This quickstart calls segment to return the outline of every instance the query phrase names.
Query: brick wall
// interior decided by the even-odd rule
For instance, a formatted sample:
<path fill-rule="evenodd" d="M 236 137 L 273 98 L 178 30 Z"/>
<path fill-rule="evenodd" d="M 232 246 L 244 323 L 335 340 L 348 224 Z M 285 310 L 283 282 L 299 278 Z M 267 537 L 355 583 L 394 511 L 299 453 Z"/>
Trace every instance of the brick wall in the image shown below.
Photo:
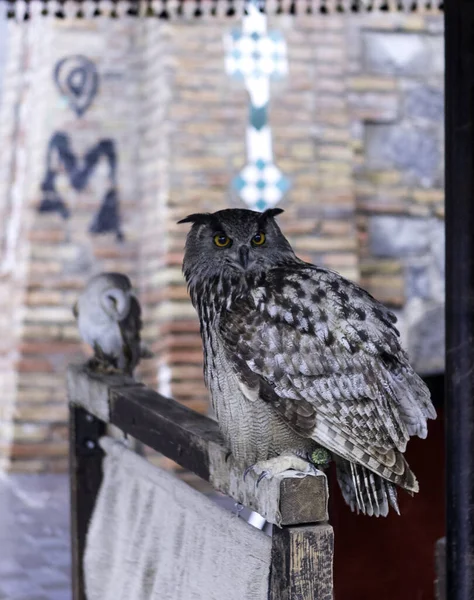
<path fill-rule="evenodd" d="M 20 224 L 10 267 L 0 278 L 1 351 L 1 434 L 3 457 L 14 469 L 32 471 L 65 469 L 66 431 L 65 367 L 70 360 L 83 360 L 86 350 L 80 343 L 70 310 L 78 292 L 92 272 L 115 269 L 129 273 L 138 290 L 144 310 L 144 336 L 157 356 L 140 367 L 140 378 L 201 412 L 209 409 L 202 377 L 202 353 L 197 320 L 188 298 L 180 268 L 187 227 L 175 223 L 189 213 L 242 205 L 229 184 L 246 162 L 245 131 L 248 119 L 248 97 L 242 83 L 231 80 L 225 72 L 223 35 L 240 22 L 223 18 L 162 22 L 154 20 L 35 21 L 34 26 L 11 26 L 4 80 L 4 100 L 0 108 L 0 210 L 3 259 L 7 254 L 7 233 L 15 221 Z M 281 205 L 286 211 L 279 221 L 300 257 L 332 268 L 357 281 L 361 271 L 363 284 L 406 317 L 406 285 L 419 277 L 402 255 L 380 256 L 376 244 L 381 218 L 416 219 L 425 224 L 441 217 L 441 179 L 404 184 L 405 165 L 371 163 L 378 134 L 373 127 L 391 127 L 417 118 L 403 112 L 409 92 L 403 73 L 380 73 L 365 53 L 369 42 L 377 44 L 377 32 L 388 27 L 387 19 L 305 16 L 269 18 L 269 28 L 282 31 L 288 46 L 289 76 L 271 87 L 270 119 L 276 163 L 293 184 Z M 87 230 L 109 186 L 107 162 L 100 162 L 84 191 L 73 189 L 64 168 L 56 187 L 72 212 L 68 220 L 53 212 L 40 213 L 47 144 L 58 130 L 67 134 L 75 154 L 80 158 L 101 138 L 113 139 L 118 154 L 118 192 L 124 240 L 119 242 L 113 232 L 94 236 Z M 82 53 L 96 65 L 100 89 L 86 113 L 79 119 L 58 92 L 51 75 L 60 58 Z M 412 16 L 390 21 L 389 28 L 434 37 L 433 23 Z M 424 257 L 430 261 L 433 253 L 428 247 Z M 428 128 L 439 133 L 435 120 Z"/>
<path fill-rule="evenodd" d="M 18 247 L 17 240 L 23 223 L 19 220 L 21 204 L 21 185 L 23 165 L 14 159 L 17 154 L 21 154 L 22 147 L 19 124 L 20 106 L 25 110 L 24 101 L 28 86 L 23 74 L 25 59 L 23 47 L 23 36 L 10 36 L 8 40 L 8 62 L 6 58 L 6 47 L 2 47 L 2 76 L 0 104 L 0 134 L 2 141 L 0 148 L 0 262 L 0 454 L 0 468 L 4 469 L 8 462 L 10 444 L 15 432 L 12 420 L 15 406 L 17 385 L 16 358 L 20 332 L 20 309 L 22 304 L 26 261 Z M 2 29 L 5 34 L 5 24 Z"/>
<path fill-rule="evenodd" d="M 182 252 L 188 227 L 175 225 L 177 220 L 195 211 L 213 211 L 230 206 L 243 206 L 230 189 L 229 182 L 246 163 L 245 130 L 248 119 L 248 96 L 242 83 L 231 80 L 225 72 L 222 38 L 231 26 L 226 18 L 196 24 L 192 22 L 166 26 L 170 33 L 168 51 L 173 57 L 169 78 L 171 97 L 167 118 L 169 125 L 169 195 L 166 216 L 166 264 L 160 275 L 165 284 L 163 301 L 156 309 L 157 317 L 163 324 L 159 347 L 165 349 L 160 358 L 168 369 L 169 392 L 197 409 L 206 409 L 207 395 L 202 378 L 202 353 L 197 319 L 188 297 L 181 273 Z M 290 76 L 286 81 L 272 87 L 270 121 L 273 132 L 275 162 L 292 182 L 292 188 L 281 205 L 287 211 L 281 218 L 282 225 L 300 256 L 334 268 L 353 278 L 358 276 L 354 219 L 354 196 L 351 175 L 351 150 L 346 147 L 350 136 L 348 108 L 345 97 L 344 19 L 269 19 L 269 29 L 280 28 L 287 39 Z M 320 39 L 325 49 L 318 46 Z"/>
<path fill-rule="evenodd" d="M 1 399 L 4 410 L 3 426 L 7 428 L 13 416 L 13 444 L 8 449 L 8 437 L 4 436 L 4 457 L 9 456 L 14 470 L 62 470 L 66 467 L 67 407 L 64 384 L 65 368 L 70 361 L 84 358 L 71 310 L 78 292 L 93 273 L 102 270 L 117 270 L 129 272 L 134 280 L 138 262 L 138 239 L 145 219 L 139 202 L 137 101 L 140 83 L 135 65 L 136 25 L 127 21 L 112 22 L 100 20 L 80 22 L 35 21 L 34 26 L 11 26 L 9 51 L 2 106 L 3 122 L 16 129 L 5 138 L 12 140 L 11 156 L 2 156 L 2 169 L 8 172 L 13 162 L 14 172 L 2 191 L 2 205 L 5 212 L 3 258 L 9 258 L 8 235 L 17 219 L 20 225 L 12 251 L 10 268 L 3 278 L 2 302 L 6 305 L 6 327 L 15 326 L 15 335 L 5 332 L 10 348 L 4 354 L 8 373 L 1 379 L 12 388 L 10 395 Z M 118 155 L 118 193 L 124 241 L 117 241 L 115 233 L 92 235 L 88 230 L 110 184 L 108 164 L 102 158 L 84 190 L 73 190 L 65 169 L 61 167 L 56 186 L 72 215 L 66 220 L 55 212 L 38 213 L 43 197 L 41 187 L 46 171 L 46 154 L 49 141 L 56 132 L 67 135 L 80 168 L 86 153 L 102 139 L 113 139 Z M 74 54 L 84 54 L 95 63 L 99 76 L 99 90 L 87 112 L 79 119 L 58 91 L 53 80 L 53 69 L 60 59 Z M 14 385 L 7 383 L 13 372 L 15 379 Z M 57 165 L 58 157 L 54 153 L 53 164 Z"/>
<path fill-rule="evenodd" d="M 170 160 L 169 151 L 170 123 L 168 114 L 171 99 L 170 82 L 173 62 L 167 52 L 173 33 L 167 24 L 157 27 L 154 21 L 139 22 L 136 40 L 138 61 L 136 67 L 140 74 L 138 121 L 139 135 L 138 153 L 139 193 L 143 220 L 140 238 L 137 274 L 139 278 L 140 297 L 144 311 L 144 339 L 155 354 L 156 360 L 143 362 L 140 368 L 140 377 L 155 389 L 159 382 L 161 392 L 169 395 L 169 372 L 166 356 L 168 341 L 165 321 L 161 310 L 168 298 L 168 277 L 164 271 L 167 261 L 169 243 L 167 226 L 168 216 L 169 176 Z"/>

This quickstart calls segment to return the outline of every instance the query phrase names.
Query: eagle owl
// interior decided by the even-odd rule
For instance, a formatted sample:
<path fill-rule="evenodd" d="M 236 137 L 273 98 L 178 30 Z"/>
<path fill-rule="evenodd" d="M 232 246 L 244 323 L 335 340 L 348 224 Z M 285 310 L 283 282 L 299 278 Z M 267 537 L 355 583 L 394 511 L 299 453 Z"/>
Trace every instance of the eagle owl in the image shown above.
<path fill-rule="evenodd" d="M 111 372 L 118 371 L 123 372 L 131 376 L 140 359 L 152 356 L 149 350 L 141 344 L 140 333 L 142 326 L 140 305 L 132 290 L 131 282 L 126 275 L 119 273 L 102 273 L 91 278 L 73 308 L 74 316 L 76 317 L 81 338 L 94 349 L 94 357 L 90 362 L 90 366 L 98 371 Z"/>
<path fill-rule="evenodd" d="M 204 373 L 219 426 L 234 458 L 261 477 L 274 475 L 288 469 L 309 472 L 326 452 L 336 463 L 337 477 L 344 499 L 352 509 L 370 515 L 387 515 L 390 505 L 398 512 L 396 485 L 413 493 L 418 491 L 418 483 L 403 455 L 410 436 L 427 437 L 427 419 L 437 417 L 427 388 L 408 363 L 407 355 L 400 345 L 395 316 L 363 289 L 333 271 L 304 262 L 297 257 L 275 221 L 282 209 L 271 209 L 262 213 L 241 209 L 227 209 L 211 214 L 192 214 L 179 223 L 193 223 L 186 242 L 183 270 L 193 303 L 199 315 L 204 351 Z"/>

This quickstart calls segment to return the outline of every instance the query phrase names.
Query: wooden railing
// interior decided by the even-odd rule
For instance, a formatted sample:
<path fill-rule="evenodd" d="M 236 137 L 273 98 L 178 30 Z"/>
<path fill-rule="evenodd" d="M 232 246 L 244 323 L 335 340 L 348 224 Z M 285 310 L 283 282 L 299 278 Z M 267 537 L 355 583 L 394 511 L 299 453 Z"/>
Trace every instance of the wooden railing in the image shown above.
<path fill-rule="evenodd" d="M 71 514 L 74 600 L 85 600 L 83 564 L 86 533 L 102 478 L 101 466 L 103 455 L 99 442 L 109 424 L 166 456 L 210 483 L 217 490 L 226 494 L 242 505 L 262 515 L 273 527 L 268 596 L 270 600 L 329 600 L 333 597 L 332 570 L 333 548 L 333 530 L 328 523 L 327 506 L 328 494 L 326 476 L 322 473 L 300 477 L 289 474 L 262 480 L 257 488 L 255 476 L 250 472 L 244 481 L 244 465 L 238 465 L 228 453 L 216 422 L 181 405 L 126 377 L 96 375 L 82 366 L 70 366 L 68 370 L 68 393 L 70 405 L 70 446 Z"/>

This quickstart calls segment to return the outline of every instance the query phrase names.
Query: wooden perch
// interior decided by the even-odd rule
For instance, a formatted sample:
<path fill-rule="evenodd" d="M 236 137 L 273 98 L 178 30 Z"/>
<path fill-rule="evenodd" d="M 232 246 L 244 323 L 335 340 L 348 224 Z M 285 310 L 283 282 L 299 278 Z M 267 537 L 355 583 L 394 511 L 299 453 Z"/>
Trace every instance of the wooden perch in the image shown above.
<path fill-rule="evenodd" d="M 218 490 L 228 495 L 241 504 L 259 513 L 270 522 L 280 526 L 328 521 L 327 504 L 328 496 L 326 476 L 322 472 L 315 475 L 300 476 L 288 474 L 262 480 L 256 488 L 256 476 L 250 472 L 244 482 L 243 473 L 246 465 L 237 464 L 228 452 L 215 421 L 155 392 L 127 377 L 98 375 L 89 371 L 86 367 L 74 365 L 68 368 L 68 383 L 69 399 L 72 404 L 83 407 L 102 421 L 108 422 L 208 481 Z"/>

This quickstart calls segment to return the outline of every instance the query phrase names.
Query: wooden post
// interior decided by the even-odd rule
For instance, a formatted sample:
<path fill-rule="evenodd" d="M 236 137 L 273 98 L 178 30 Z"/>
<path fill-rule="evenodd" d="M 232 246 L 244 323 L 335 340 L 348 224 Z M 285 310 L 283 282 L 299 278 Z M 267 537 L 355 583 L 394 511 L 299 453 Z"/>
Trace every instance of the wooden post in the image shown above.
<path fill-rule="evenodd" d="M 446 550 L 446 597 L 450 600 L 474 600 L 474 345 L 473 341 L 474 323 L 474 0 L 452 0 L 444 3 L 445 10 L 446 70 L 445 88 L 446 102 L 446 310 L 446 462 L 447 466 L 446 487 L 447 517 Z"/>
<path fill-rule="evenodd" d="M 316 524 L 278 528 L 273 528 L 269 600 L 333 600 L 333 548 L 334 544 L 333 529 L 329 524 Z"/>
<path fill-rule="evenodd" d="M 74 600 L 84 600 L 82 565 L 85 535 L 101 479 L 100 465 L 102 453 L 96 442 L 104 430 L 104 420 L 189 469 L 238 502 L 262 515 L 271 523 L 284 526 L 273 530 L 269 600 L 333 600 L 333 529 L 328 523 L 327 507 L 328 493 L 326 477 L 323 473 L 301 477 L 290 473 L 263 480 L 257 488 L 255 476 L 243 477 L 245 466 L 238 464 L 228 452 L 216 422 L 143 386 L 123 384 L 114 377 L 92 375 L 82 366 L 71 366 L 68 370 L 68 390 L 71 404 L 71 469 L 74 575 Z"/>
<path fill-rule="evenodd" d="M 446 538 L 441 538 L 436 542 L 435 559 L 435 570 L 437 578 L 435 582 L 435 596 L 436 600 L 447 600 L 446 591 Z"/>
<path fill-rule="evenodd" d="M 92 513 L 102 478 L 102 459 L 104 454 L 98 442 L 99 438 L 105 433 L 105 424 L 82 408 L 70 404 L 69 414 L 70 418 L 70 482 L 71 504 L 71 536 L 73 595 L 73 600 L 86 600 L 84 585 L 83 559 L 87 529 Z"/>
<path fill-rule="evenodd" d="M 239 464 L 230 456 L 216 422 L 148 388 L 115 376 L 92 374 L 84 366 L 72 365 L 68 368 L 68 392 L 70 400 L 75 406 L 81 406 L 100 420 L 116 427 L 124 433 L 170 458 L 212 484 L 214 488 L 230 496 L 237 502 L 259 513 L 271 523 L 285 525 L 326 522 L 328 518 L 327 506 L 328 500 L 327 480 L 324 473 L 308 474 L 304 478 L 290 472 L 276 477 L 263 479 L 257 488 L 255 474 L 250 474 L 245 480 L 243 476 L 246 465 Z"/>

